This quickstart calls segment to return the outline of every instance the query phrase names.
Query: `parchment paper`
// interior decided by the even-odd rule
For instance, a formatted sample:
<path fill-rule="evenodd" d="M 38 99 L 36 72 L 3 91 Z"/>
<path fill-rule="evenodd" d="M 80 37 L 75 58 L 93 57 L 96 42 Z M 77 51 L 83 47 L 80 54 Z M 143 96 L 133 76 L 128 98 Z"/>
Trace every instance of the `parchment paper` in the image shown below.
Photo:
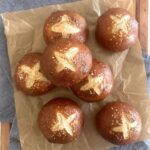
<path fill-rule="evenodd" d="M 113 90 L 111 94 L 107 97 L 105 101 L 98 103 L 84 103 L 74 96 L 71 92 L 66 89 L 57 89 L 43 96 L 35 97 L 25 96 L 22 92 L 18 91 L 14 84 L 14 92 L 16 109 L 19 129 L 21 144 L 23 150 L 84 150 L 104 150 L 114 146 L 108 142 L 103 139 L 97 132 L 95 128 L 94 121 L 95 115 L 102 106 L 109 101 L 115 101 L 119 99 L 128 103 L 134 106 L 138 110 L 142 117 L 143 127 L 142 133 L 139 140 L 144 140 L 150 138 L 150 119 L 149 115 L 150 111 L 150 101 L 148 97 L 147 85 L 146 78 L 145 69 L 140 46 L 138 40 L 136 43 L 131 49 L 123 52 L 117 53 L 113 53 L 105 51 L 101 47 L 97 45 L 95 40 L 94 33 L 96 22 L 99 15 L 106 10 L 111 7 L 122 7 L 128 9 L 134 16 L 135 8 L 135 4 L 136 0 L 91 0 L 83 0 L 85 1 L 76 2 L 68 4 L 47 6 L 42 8 L 35 9 L 17 12 L 14 12 L 2 14 L 3 19 L 5 28 L 5 32 L 7 39 L 8 52 L 9 56 L 12 73 L 12 77 L 14 75 L 14 71 L 16 64 L 26 53 L 31 52 L 37 51 L 42 52 L 46 46 L 43 39 L 43 25 L 46 19 L 53 11 L 65 9 L 74 10 L 78 12 L 86 18 L 90 29 L 90 34 L 88 44 L 91 49 L 92 49 L 94 57 L 107 63 L 111 66 L 114 74 L 115 80 L 115 85 Z M 56 144 L 52 144 L 47 141 L 43 136 L 39 130 L 37 123 L 37 116 L 42 106 L 49 100 L 53 98 L 59 96 L 68 97 L 73 99 L 78 102 L 81 106 L 84 112 L 85 116 L 85 124 L 84 129 L 80 137 L 72 143 L 64 145 Z"/>

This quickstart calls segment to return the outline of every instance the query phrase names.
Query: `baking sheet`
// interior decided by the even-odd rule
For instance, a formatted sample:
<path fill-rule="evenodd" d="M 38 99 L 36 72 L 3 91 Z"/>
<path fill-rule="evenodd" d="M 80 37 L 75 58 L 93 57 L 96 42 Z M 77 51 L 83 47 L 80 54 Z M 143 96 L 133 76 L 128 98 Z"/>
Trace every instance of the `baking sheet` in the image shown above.
<path fill-rule="evenodd" d="M 22 92 L 18 91 L 14 84 L 14 93 L 17 117 L 19 129 L 21 144 L 23 150 L 34 150 L 32 149 L 40 150 L 42 149 L 47 150 L 51 149 L 52 150 L 80 150 L 84 149 L 89 150 L 103 150 L 108 149 L 114 145 L 111 144 L 103 139 L 97 132 L 94 125 L 94 118 L 96 113 L 103 105 L 109 101 L 115 101 L 119 99 L 133 105 L 138 110 L 142 117 L 143 127 L 142 133 L 139 140 L 144 140 L 150 138 L 150 119 L 149 115 L 150 105 L 150 101 L 148 96 L 147 83 L 145 69 L 140 45 L 138 40 L 136 43 L 131 49 L 123 52 L 115 53 L 106 51 L 96 43 L 94 35 L 96 22 L 99 15 L 111 7 L 120 7 L 128 9 L 134 16 L 135 12 L 135 8 L 136 0 L 88 0 L 84 0 L 82 1 L 59 5 L 50 5 L 45 7 L 23 11 L 14 12 L 2 14 L 7 40 L 8 53 L 12 72 L 12 80 L 17 62 L 28 52 L 42 52 L 45 48 L 45 43 L 43 39 L 43 26 L 46 19 L 53 11 L 66 9 L 70 10 L 74 10 L 78 12 L 87 19 L 90 31 L 89 39 L 87 43 L 92 50 L 93 56 L 109 64 L 113 71 L 115 79 L 115 85 L 111 94 L 102 102 L 92 104 L 82 102 L 66 89 L 58 88 L 43 96 L 35 97 L 25 96 Z M 49 143 L 42 135 L 37 125 L 37 116 L 42 106 L 51 99 L 58 96 L 62 96 L 71 98 L 80 104 L 85 114 L 85 124 L 84 129 L 80 137 L 73 142 L 65 145 Z"/>

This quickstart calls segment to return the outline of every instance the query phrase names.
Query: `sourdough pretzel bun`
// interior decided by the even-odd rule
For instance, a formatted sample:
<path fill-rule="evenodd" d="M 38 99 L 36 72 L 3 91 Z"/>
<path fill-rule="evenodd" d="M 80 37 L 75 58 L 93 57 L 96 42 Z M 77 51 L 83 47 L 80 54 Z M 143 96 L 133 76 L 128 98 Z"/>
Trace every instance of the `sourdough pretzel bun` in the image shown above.
<path fill-rule="evenodd" d="M 111 51 L 121 51 L 129 48 L 136 42 L 138 35 L 138 24 L 134 17 L 126 10 L 121 8 L 111 8 L 99 17 L 97 22 L 96 31 L 96 38 L 99 44 L 103 46 L 105 48 Z"/>
<path fill-rule="evenodd" d="M 59 11 L 53 12 L 47 20 L 46 19 L 45 25 L 43 30 L 45 42 L 48 44 L 49 43 L 55 42 L 54 41 L 59 39 L 62 38 L 68 39 L 69 38 L 77 40 L 83 43 L 86 41 L 88 34 L 88 29 L 87 24 L 85 18 L 78 14 L 78 13 L 71 11 L 63 10 L 65 11 Z"/>
<path fill-rule="evenodd" d="M 73 101 L 69 99 L 63 98 L 56 98 L 46 103 L 48 104 L 44 105 L 40 112 L 38 117 L 38 121 L 39 127 L 44 136 L 48 139 L 49 142 L 63 144 L 71 142 L 77 138 L 80 134 L 82 130 L 83 126 L 83 114 L 81 109 L 76 102 Z"/>
<path fill-rule="evenodd" d="M 91 69 L 92 65 L 92 55 L 90 50 L 86 45 L 74 40 L 69 39 L 61 39 L 52 44 L 47 47 L 41 59 L 41 67 L 42 71 L 46 77 L 51 80 L 53 84 L 57 86 L 61 86 L 68 87 L 73 85 L 79 82 L 85 78 L 87 76 Z"/>
<path fill-rule="evenodd" d="M 111 91 L 113 86 L 113 75 L 111 70 L 109 66 L 109 65 L 106 64 L 102 62 L 95 59 L 93 61 L 93 65 L 91 70 L 88 76 L 83 80 L 80 83 L 76 84 L 73 86 L 71 88 L 75 95 L 76 95 L 83 100 L 87 102 L 97 102 L 104 99 Z"/>
<path fill-rule="evenodd" d="M 113 103 L 109 103 L 100 110 L 96 117 L 96 125 L 98 130 L 102 137 L 106 139 L 108 141 L 114 144 L 121 145 L 129 144 L 135 141 L 139 138 L 141 131 L 142 127 L 141 118 L 138 112 L 131 106 L 125 103 L 121 102 L 111 102 Z"/>
<path fill-rule="evenodd" d="M 50 81 L 46 79 L 46 78 L 40 71 L 40 65 L 41 53 L 28 53 L 30 54 L 26 54 L 18 63 L 15 72 L 15 81 L 17 88 L 23 92 L 27 95 L 39 95 L 44 94 L 51 90 L 53 87 L 53 86 Z"/>

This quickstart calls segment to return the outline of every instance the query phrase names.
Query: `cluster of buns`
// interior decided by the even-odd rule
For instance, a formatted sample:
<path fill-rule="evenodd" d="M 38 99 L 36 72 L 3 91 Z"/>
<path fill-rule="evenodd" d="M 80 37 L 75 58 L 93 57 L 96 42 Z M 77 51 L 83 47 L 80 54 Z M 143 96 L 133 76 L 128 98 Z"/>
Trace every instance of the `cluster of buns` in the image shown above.
<path fill-rule="evenodd" d="M 17 88 L 24 92 L 27 95 L 34 96 L 44 94 L 57 87 L 64 87 L 70 89 L 77 97 L 86 102 L 98 102 L 105 99 L 110 93 L 113 87 L 114 82 L 112 70 L 109 65 L 97 60 L 92 57 L 92 51 L 85 43 L 88 37 L 88 26 L 84 17 L 73 11 L 55 11 L 46 21 L 43 32 L 44 38 L 47 46 L 43 53 L 30 53 L 25 55 L 19 62 L 16 68 L 15 75 L 15 80 Z M 44 136 L 51 142 L 64 144 L 72 141 L 78 137 L 82 130 L 84 122 L 83 112 L 77 103 L 69 99 L 59 97 L 49 101 L 48 103 L 44 105 L 39 114 L 38 121 L 39 126 Z M 141 121 L 140 116 L 135 109 L 127 104 L 118 101 L 118 102 L 109 103 L 100 110 L 96 117 L 96 126 L 100 134 L 107 140 L 115 144 L 128 144 L 134 141 L 139 137 L 141 130 Z M 114 51 L 122 51 L 132 46 L 136 42 L 138 28 L 137 23 L 130 13 L 123 9 L 119 8 L 115 8 L 109 10 L 99 17 L 96 28 L 96 38 L 99 44 L 101 44 L 106 49 Z"/>

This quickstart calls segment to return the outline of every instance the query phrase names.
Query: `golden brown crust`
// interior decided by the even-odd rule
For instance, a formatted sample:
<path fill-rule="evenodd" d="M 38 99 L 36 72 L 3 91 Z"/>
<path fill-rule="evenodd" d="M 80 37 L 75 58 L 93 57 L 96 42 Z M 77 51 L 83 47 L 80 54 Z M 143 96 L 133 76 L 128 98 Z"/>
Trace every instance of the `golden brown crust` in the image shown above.
<path fill-rule="evenodd" d="M 96 125 L 98 130 L 102 137 L 109 141 L 110 142 L 117 145 L 122 145 L 129 144 L 135 141 L 139 138 L 141 131 L 142 125 L 140 116 L 138 112 L 131 106 L 126 103 L 120 102 L 111 102 L 104 106 L 99 112 L 96 117 Z"/>
<path fill-rule="evenodd" d="M 110 9 L 100 16 L 97 22 L 96 31 L 96 38 L 99 44 L 100 44 L 105 48 L 112 51 L 121 51 L 129 48 L 136 42 L 138 35 L 138 24 L 134 17 L 126 10 L 121 8 L 114 8 Z"/>
<path fill-rule="evenodd" d="M 31 96 L 45 94 L 53 88 L 53 86 L 50 81 L 47 80 L 40 71 L 40 63 L 41 53 L 28 53 L 30 54 L 26 54 L 18 63 L 15 72 L 15 81 L 17 88 L 23 92 L 27 95 L 33 95 Z"/>
<path fill-rule="evenodd" d="M 93 65 L 91 70 L 88 76 L 83 80 L 79 83 L 71 87 L 72 90 L 75 94 L 76 95 L 83 100 L 87 102 L 97 102 L 104 99 L 111 91 L 113 86 L 113 75 L 111 70 L 109 66 L 100 61 L 97 61 L 95 58 L 93 61 Z"/>
<path fill-rule="evenodd" d="M 54 85 L 68 87 L 73 85 L 79 82 L 87 76 L 91 69 L 92 65 L 92 56 L 91 52 L 87 46 L 81 43 L 70 39 L 71 40 L 65 39 L 60 39 L 53 44 L 49 45 L 46 49 L 41 59 L 41 67 L 42 71 L 48 79 L 50 79 Z"/>
<path fill-rule="evenodd" d="M 76 102 L 66 98 L 56 98 L 46 103 L 48 104 L 44 105 L 40 112 L 38 117 L 38 121 L 39 127 L 44 136 L 50 141 L 48 142 L 63 144 L 68 143 L 76 139 L 80 134 L 82 130 L 83 126 L 83 114 L 81 109 Z"/>
<path fill-rule="evenodd" d="M 53 12 L 50 16 L 46 21 L 44 26 L 43 33 L 45 41 L 47 44 L 52 43 L 61 38 L 70 38 L 79 41 L 83 43 L 85 42 L 88 36 L 88 29 L 86 21 L 82 16 L 75 12 L 71 11 L 70 11 L 64 10 L 66 11 L 59 11 Z"/>

